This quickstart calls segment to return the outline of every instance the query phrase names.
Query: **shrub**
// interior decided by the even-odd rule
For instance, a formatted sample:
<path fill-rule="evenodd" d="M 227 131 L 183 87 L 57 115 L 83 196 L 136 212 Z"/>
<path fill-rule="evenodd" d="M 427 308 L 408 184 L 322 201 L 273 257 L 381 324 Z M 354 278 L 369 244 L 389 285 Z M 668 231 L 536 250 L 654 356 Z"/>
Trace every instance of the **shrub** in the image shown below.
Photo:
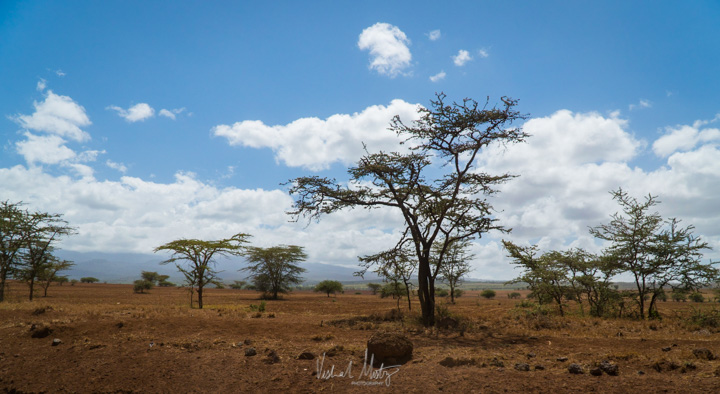
<path fill-rule="evenodd" d="M 464 291 L 460 289 L 455 289 L 454 292 L 454 297 L 457 298 L 461 297 L 464 293 Z"/>
<path fill-rule="evenodd" d="M 485 289 L 487 290 L 483 290 L 480 295 L 485 298 L 488 299 L 492 299 L 496 296 L 496 292 L 495 291 L 490 289 Z"/>
<path fill-rule="evenodd" d="M 134 281 L 134 285 L 133 289 L 135 293 L 144 293 L 146 289 L 147 290 L 150 290 L 153 286 L 153 282 L 147 280 L 141 279 Z"/>
<path fill-rule="evenodd" d="M 229 284 L 230 288 L 239 290 L 243 288 L 247 283 L 246 281 L 242 281 L 236 280 L 231 284 L 230 285 Z"/>
<path fill-rule="evenodd" d="M 362 293 L 360 292 L 355 292 L 355 295 L 362 295 Z"/>
<path fill-rule="evenodd" d="M 449 294 L 448 290 L 447 290 L 443 288 L 436 288 L 435 291 L 435 296 L 438 297 L 447 297 Z"/>
<path fill-rule="evenodd" d="M 687 322 L 694 326 L 702 328 L 720 328 L 720 310 L 715 308 L 708 310 L 702 310 L 693 308 L 693 311 L 690 316 Z"/>
<path fill-rule="evenodd" d="M 681 301 L 685 302 L 687 299 L 687 292 L 684 290 L 678 289 L 674 289 L 672 292 L 671 296 L 673 300 L 677 302 Z"/>
<path fill-rule="evenodd" d="M 261 301 L 260 305 L 258 305 L 250 304 L 249 307 L 251 311 L 264 312 L 265 312 L 266 308 L 266 303 L 265 301 Z"/>
<path fill-rule="evenodd" d="M 99 279 L 92 277 L 84 277 L 79 280 L 83 283 L 94 283 L 99 282 Z"/>
<path fill-rule="evenodd" d="M 408 293 L 404 284 L 400 284 L 396 285 L 392 283 L 388 283 L 382 287 L 381 292 L 381 298 L 392 297 L 394 298 L 398 297 L 402 297 Z"/>
<path fill-rule="evenodd" d="M 370 283 L 366 286 L 372 291 L 372 295 L 376 295 L 378 291 L 380 291 L 382 287 L 382 285 L 374 283 Z"/>
<path fill-rule="evenodd" d="M 77 279 L 73 279 L 70 281 L 71 285 L 72 286 L 74 286 L 77 282 L 78 284 L 78 280 Z"/>
<path fill-rule="evenodd" d="M 704 302 L 704 297 L 702 293 L 699 292 L 695 292 L 691 294 L 690 293 L 689 297 L 691 301 L 695 302 L 700 303 Z"/>
<path fill-rule="evenodd" d="M 521 297 L 521 294 L 518 292 L 513 292 L 508 294 L 508 298 L 513 299 L 517 299 Z"/>

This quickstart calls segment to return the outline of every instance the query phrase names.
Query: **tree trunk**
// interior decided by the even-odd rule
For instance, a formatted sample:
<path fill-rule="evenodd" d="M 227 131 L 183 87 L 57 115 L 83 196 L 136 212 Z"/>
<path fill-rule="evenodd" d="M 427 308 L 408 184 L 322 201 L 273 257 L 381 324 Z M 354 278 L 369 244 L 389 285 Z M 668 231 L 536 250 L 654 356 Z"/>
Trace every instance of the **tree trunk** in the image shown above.
<path fill-rule="evenodd" d="M 31 278 L 29 284 L 30 292 L 29 297 L 29 301 L 31 301 L 33 300 L 34 286 L 34 278 L 35 277 Z"/>
<path fill-rule="evenodd" d="M 0 272 L 0 302 L 4 302 L 4 295 L 5 291 L 6 283 L 7 270 L 3 268 Z"/>
<path fill-rule="evenodd" d="M 450 283 L 450 287 L 451 303 L 453 304 L 455 303 L 454 296 L 454 286 L 452 281 L 448 283 Z"/>
<path fill-rule="evenodd" d="M 434 326 L 435 322 L 434 297 L 434 281 L 430 273 L 429 259 L 420 257 L 419 262 L 418 276 L 419 286 L 418 293 L 421 309 L 423 325 L 426 327 Z"/>
<path fill-rule="evenodd" d="M 203 287 L 199 286 L 197 291 L 198 295 L 198 308 L 201 309 L 203 308 L 203 299 L 202 297 Z"/>

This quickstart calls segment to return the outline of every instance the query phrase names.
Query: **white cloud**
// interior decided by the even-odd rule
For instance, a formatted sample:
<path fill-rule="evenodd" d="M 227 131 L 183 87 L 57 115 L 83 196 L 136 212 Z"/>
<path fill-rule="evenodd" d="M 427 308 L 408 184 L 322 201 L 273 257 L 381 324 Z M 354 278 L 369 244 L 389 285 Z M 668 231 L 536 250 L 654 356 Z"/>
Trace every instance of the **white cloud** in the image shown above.
<path fill-rule="evenodd" d="M 57 164 L 67 160 L 75 159 L 76 155 L 74 151 L 65 146 L 66 141 L 57 135 L 39 136 L 25 131 L 26 140 L 16 142 L 17 152 L 24 157 L 27 162 L 32 165 L 36 163 L 47 164 Z"/>
<path fill-rule="evenodd" d="M 666 133 L 653 143 L 653 152 L 660 157 L 667 157 L 675 152 L 682 151 L 687 151 L 694 148 L 701 143 L 716 143 L 720 142 L 720 129 L 715 128 L 711 128 L 700 130 L 702 123 L 697 122 L 691 126 L 687 125 L 680 125 L 673 127 L 666 128 Z"/>
<path fill-rule="evenodd" d="M 410 45 L 410 41 L 405 34 L 398 27 L 385 23 L 378 23 L 367 28 L 360 34 L 357 46 L 362 50 L 369 50 L 371 58 L 370 69 L 376 70 L 379 74 L 394 77 L 403 73 L 410 65 L 412 58 L 408 45 Z"/>
<path fill-rule="evenodd" d="M 367 145 L 370 151 L 381 150 L 399 150 L 399 140 L 395 134 L 387 129 L 393 115 L 399 115 L 406 123 L 417 118 L 417 104 L 411 104 L 401 100 L 394 100 L 387 106 L 371 106 L 359 113 L 333 115 L 324 120 L 316 118 L 300 118 L 286 125 L 269 126 L 258 120 L 248 120 L 229 125 L 219 125 L 213 128 L 213 135 L 227 138 L 230 145 L 237 145 L 255 148 L 270 148 L 275 152 L 277 161 L 281 161 L 292 167 L 303 167 L 316 171 L 328 168 L 332 163 L 339 162 L 346 164 L 354 163 L 363 153 L 363 143 Z"/>
<path fill-rule="evenodd" d="M 629 106 L 629 110 L 632 111 L 636 109 L 650 108 L 652 107 L 652 103 L 648 100 L 644 99 L 640 99 L 638 103 L 636 104 L 630 104 Z"/>
<path fill-rule="evenodd" d="M 47 85 L 47 81 L 46 80 L 41 78 L 37 83 L 36 88 L 37 91 L 44 91 Z"/>
<path fill-rule="evenodd" d="M 453 61 L 456 66 L 461 66 L 465 65 L 468 61 L 472 60 L 472 58 L 467 50 L 459 50 L 458 54 L 452 57 Z"/>
<path fill-rule="evenodd" d="M 430 77 L 429 78 L 431 82 L 437 82 L 444 79 L 446 77 L 446 73 L 443 71 L 442 71 L 437 74 Z"/>
<path fill-rule="evenodd" d="M 120 116 L 130 122 L 144 121 L 146 119 L 154 116 L 154 110 L 151 106 L 146 103 L 140 103 L 130 107 L 126 110 L 120 107 L 116 106 L 108 106 L 107 109 L 115 110 Z"/>
<path fill-rule="evenodd" d="M 485 58 L 489 57 L 489 52 L 485 49 L 481 49 L 479 50 L 478 51 L 478 56 L 482 57 L 480 58 Z"/>
<path fill-rule="evenodd" d="M 159 115 L 162 116 L 167 117 L 173 120 L 175 120 L 177 115 L 185 111 L 185 107 L 182 108 L 169 110 L 167 109 L 162 109 L 159 111 Z"/>
<path fill-rule="evenodd" d="M 56 95 L 52 91 L 48 91 L 44 101 L 32 103 L 36 111 L 31 115 L 18 115 L 11 118 L 22 127 L 26 129 L 54 134 L 62 137 L 66 137 L 80 142 L 89 140 L 89 135 L 79 128 L 92 124 L 91 123 L 83 108 L 67 96 Z"/>
<path fill-rule="evenodd" d="M 114 169 L 124 174 L 125 173 L 127 172 L 127 168 L 124 164 L 115 162 L 110 160 L 106 160 L 106 165 L 110 168 Z"/>
<path fill-rule="evenodd" d="M 441 31 L 439 30 L 434 30 L 427 33 L 428 38 L 432 41 L 436 41 L 441 38 Z"/>
<path fill-rule="evenodd" d="M 56 75 L 60 77 L 62 77 L 66 76 L 66 73 L 59 69 L 55 71 Z"/>

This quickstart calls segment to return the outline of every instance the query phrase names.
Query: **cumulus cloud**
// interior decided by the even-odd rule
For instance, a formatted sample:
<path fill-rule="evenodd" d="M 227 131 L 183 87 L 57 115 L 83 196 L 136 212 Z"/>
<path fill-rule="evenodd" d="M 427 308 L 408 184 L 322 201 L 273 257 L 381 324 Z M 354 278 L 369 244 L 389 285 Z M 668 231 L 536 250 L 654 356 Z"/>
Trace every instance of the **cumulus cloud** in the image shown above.
<path fill-rule="evenodd" d="M 159 111 L 159 115 L 162 116 L 167 117 L 173 120 L 175 120 L 177 115 L 185 111 L 185 110 L 184 106 L 183 108 L 169 110 L 167 109 L 162 109 Z"/>
<path fill-rule="evenodd" d="M 46 80 L 41 78 L 37 83 L 36 88 L 37 91 L 44 91 L 47 85 L 47 81 Z"/>
<path fill-rule="evenodd" d="M 40 136 L 27 132 L 24 134 L 26 139 L 16 143 L 17 152 L 24 157 L 27 162 L 32 165 L 37 163 L 44 164 L 56 164 L 73 159 L 77 156 L 73 150 L 65 146 L 66 141 L 57 135 Z"/>
<path fill-rule="evenodd" d="M 706 143 L 713 143 L 717 144 L 720 140 L 720 129 L 712 128 L 701 129 L 702 123 L 697 122 L 691 126 L 689 125 L 681 125 L 666 128 L 666 133 L 653 143 L 653 152 L 660 157 L 667 157 L 675 152 L 691 150 L 699 144 Z"/>
<path fill-rule="evenodd" d="M 213 134 L 227 139 L 229 144 L 255 148 L 270 148 L 275 152 L 276 160 L 292 167 L 303 167 L 316 171 L 328 168 L 332 163 L 339 162 L 350 164 L 356 162 L 363 153 L 363 144 L 367 144 L 369 151 L 384 150 L 399 150 L 399 139 L 394 133 L 388 130 L 389 123 L 394 115 L 398 115 L 407 123 L 417 118 L 417 104 L 411 104 L 401 100 L 394 100 L 387 106 L 378 105 L 369 107 L 358 113 L 333 115 L 324 120 L 316 118 L 300 118 L 286 125 L 269 126 L 258 120 L 246 120 L 230 125 L 219 125 L 213 128 Z"/>
<path fill-rule="evenodd" d="M 437 82 L 444 79 L 446 77 L 446 73 L 443 71 L 442 71 L 437 74 L 430 77 L 429 78 L 431 82 Z"/>
<path fill-rule="evenodd" d="M 380 74 L 392 77 L 403 74 L 406 69 L 410 67 L 412 56 L 409 49 L 410 41 L 405 34 L 398 27 L 385 23 L 377 23 L 363 30 L 359 37 L 357 46 L 362 50 L 369 50 L 371 59 L 369 68 L 376 71 Z"/>
<path fill-rule="evenodd" d="M 126 109 L 116 106 L 108 106 L 107 108 L 115 111 L 123 118 L 127 121 L 130 122 L 144 121 L 146 119 L 154 116 L 154 110 L 151 106 L 146 103 L 140 103 Z"/>
<path fill-rule="evenodd" d="M 31 115 L 17 115 L 11 118 L 24 129 L 53 134 L 80 142 L 89 140 L 90 136 L 80 128 L 91 124 L 84 108 L 67 96 L 56 95 L 52 91 L 48 91 L 43 102 L 34 101 L 33 105 L 36 111 Z"/>
<path fill-rule="evenodd" d="M 465 50 L 459 50 L 458 54 L 452 57 L 453 61 L 456 66 L 463 66 L 472 59 L 472 58 L 469 52 Z"/>
<path fill-rule="evenodd" d="M 426 34 L 431 41 L 436 41 L 440 39 L 441 37 L 441 31 L 439 30 L 433 30 Z"/>

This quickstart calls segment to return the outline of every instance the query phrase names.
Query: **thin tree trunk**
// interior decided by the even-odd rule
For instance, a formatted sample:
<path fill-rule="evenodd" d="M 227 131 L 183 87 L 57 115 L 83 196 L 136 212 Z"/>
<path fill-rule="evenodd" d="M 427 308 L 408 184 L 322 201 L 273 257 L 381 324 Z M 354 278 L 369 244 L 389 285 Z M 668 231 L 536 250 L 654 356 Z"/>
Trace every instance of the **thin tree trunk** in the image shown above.
<path fill-rule="evenodd" d="M 203 303 L 202 294 L 203 288 L 199 286 L 198 289 L 198 305 L 199 309 L 202 309 L 203 307 Z"/>

